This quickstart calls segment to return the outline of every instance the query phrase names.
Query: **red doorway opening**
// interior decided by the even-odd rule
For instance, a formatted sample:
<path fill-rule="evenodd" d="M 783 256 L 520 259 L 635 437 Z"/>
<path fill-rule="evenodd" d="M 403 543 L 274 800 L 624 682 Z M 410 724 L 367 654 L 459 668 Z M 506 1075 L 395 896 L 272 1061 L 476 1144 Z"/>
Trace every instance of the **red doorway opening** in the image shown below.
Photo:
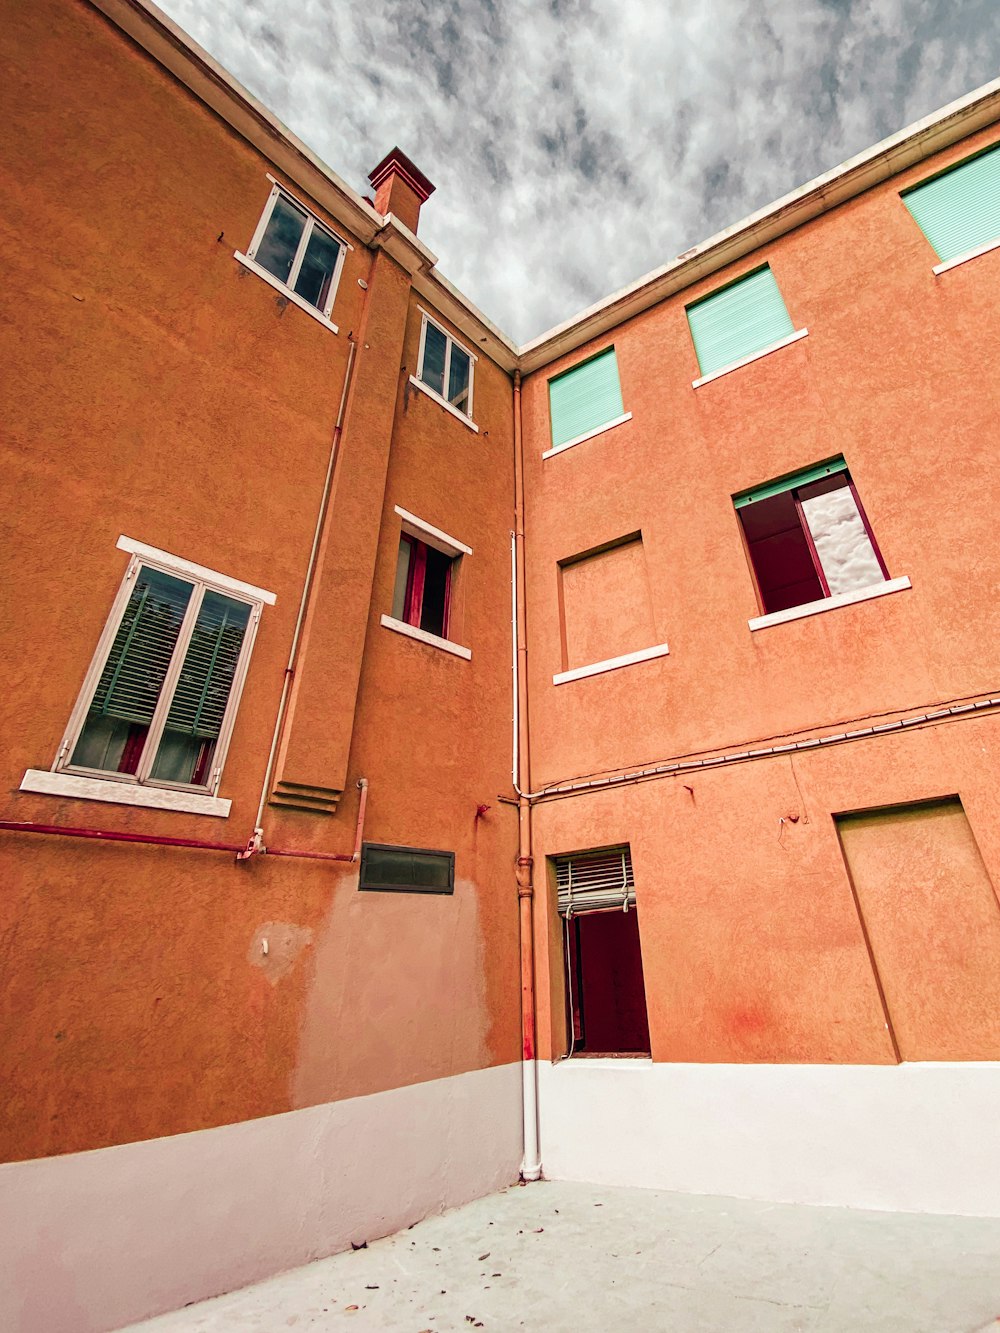
<path fill-rule="evenodd" d="M 570 1055 L 638 1055 L 651 1053 L 637 914 L 636 910 L 619 910 L 576 914 L 566 919 L 566 954 L 568 1005 L 571 1037 Z"/>

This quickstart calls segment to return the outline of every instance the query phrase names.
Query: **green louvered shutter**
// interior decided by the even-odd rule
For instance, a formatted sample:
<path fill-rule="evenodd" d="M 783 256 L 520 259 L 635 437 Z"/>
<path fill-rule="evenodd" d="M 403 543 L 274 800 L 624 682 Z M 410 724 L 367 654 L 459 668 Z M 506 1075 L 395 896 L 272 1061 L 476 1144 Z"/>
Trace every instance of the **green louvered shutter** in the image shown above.
<path fill-rule="evenodd" d="M 219 735 L 249 619 L 250 608 L 247 604 L 208 590 L 204 596 L 168 713 L 166 729 L 202 739 L 214 739 Z"/>
<path fill-rule="evenodd" d="M 556 447 L 594 431 L 624 415 L 623 403 L 614 346 L 584 363 L 549 381 L 552 446 Z"/>
<path fill-rule="evenodd" d="M 994 148 L 905 193 L 901 198 L 943 263 L 1000 238 L 1000 148 Z"/>
<path fill-rule="evenodd" d="M 703 376 L 730 365 L 792 334 L 795 330 L 771 270 L 766 267 L 688 307 L 687 313 L 692 336 Z"/>
<path fill-rule="evenodd" d="M 156 570 L 142 568 L 138 574 L 89 710 L 90 714 L 148 726 L 154 713 L 192 591 L 192 585 Z"/>

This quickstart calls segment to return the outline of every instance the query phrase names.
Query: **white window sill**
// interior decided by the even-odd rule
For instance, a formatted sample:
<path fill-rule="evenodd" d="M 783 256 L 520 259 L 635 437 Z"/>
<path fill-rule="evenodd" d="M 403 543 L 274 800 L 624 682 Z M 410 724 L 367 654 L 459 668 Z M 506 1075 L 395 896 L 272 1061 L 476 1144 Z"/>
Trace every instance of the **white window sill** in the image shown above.
<path fill-rule="evenodd" d="M 692 388 L 696 389 L 774 352 L 792 344 L 808 335 L 808 329 L 801 329 L 747 356 L 693 381 Z"/>
<path fill-rule="evenodd" d="M 610 671 L 667 655 L 669 651 L 667 643 L 663 643 L 649 648 L 555 674 L 552 679 L 555 686 L 561 684 Z"/>
<path fill-rule="evenodd" d="M 899 591 L 911 588 L 910 578 L 904 576 L 864 588 L 818 600 L 748 620 L 749 628 L 753 631 L 831 610 L 844 606 L 880 597 Z"/>
<path fill-rule="evenodd" d="M 339 330 L 329 317 L 287 287 L 276 277 L 243 253 L 236 250 L 234 257 L 238 262 L 269 284 L 287 300 L 302 310 L 336 335 Z"/>
<path fill-rule="evenodd" d="M 382 626 L 420 642 L 467 660 L 471 659 L 472 653 L 470 649 L 386 615 L 382 615 L 381 620 Z"/>
<path fill-rule="evenodd" d="M 1000 247 L 1000 237 L 933 267 L 933 274 L 938 275 Z"/>
<path fill-rule="evenodd" d="M 562 452 L 588 440 L 592 439 L 632 419 L 632 412 L 627 412 L 621 416 L 573 439 L 552 447 L 544 452 L 542 456 L 545 459 Z"/>
<path fill-rule="evenodd" d="M 79 799 L 136 806 L 209 816 L 226 817 L 230 814 L 231 800 L 214 797 L 202 793 L 144 786 L 136 783 L 121 782 L 67 773 L 28 769 L 20 785 L 21 791 Z"/>
<path fill-rule="evenodd" d="M 409 382 L 428 396 L 436 403 L 474 432 L 478 434 L 479 428 L 473 421 L 429 386 L 415 376 L 409 375 Z"/>

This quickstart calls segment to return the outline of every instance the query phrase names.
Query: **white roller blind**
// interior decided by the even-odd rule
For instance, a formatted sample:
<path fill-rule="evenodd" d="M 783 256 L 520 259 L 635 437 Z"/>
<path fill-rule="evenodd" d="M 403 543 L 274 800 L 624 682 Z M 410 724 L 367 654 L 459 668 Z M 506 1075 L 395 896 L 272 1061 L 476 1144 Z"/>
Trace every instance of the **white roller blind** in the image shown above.
<path fill-rule="evenodd" d="M 635 892 L 630 850 L 628 846 L 613 849 L 555 858 L 558 893 L 558 911 L 566 915 L 618 908 L 625 910 L 635 906 Z"/>

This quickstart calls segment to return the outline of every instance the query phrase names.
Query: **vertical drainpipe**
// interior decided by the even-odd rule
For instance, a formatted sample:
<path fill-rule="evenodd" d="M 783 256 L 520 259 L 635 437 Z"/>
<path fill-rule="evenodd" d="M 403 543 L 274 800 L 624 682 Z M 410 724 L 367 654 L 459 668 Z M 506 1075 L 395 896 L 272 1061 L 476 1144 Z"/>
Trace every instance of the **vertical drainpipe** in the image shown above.
<path fill-rule="evenodd" d="M 523 1130 L 524 1152 L 521 1175 L 525 1181 L 539 1180 L 541 1173 L 539 1146 L 537 1073 L 535 1045 L 536 1030 L 533 931 L 533 865 L 531 835 L 530 772 L 528 740 L 526 618 L 525 599 L 523 449 L 521 422 L 521 373 L 515 369 L 513 394 L 514 416 L 515 515 L 513 587 L 515 654 L 514 704 L 516 741 L 514 778 L 518 796 L 518 826 L 519 840 L 516 877 L 518 897 L 521 971 Z"/>

